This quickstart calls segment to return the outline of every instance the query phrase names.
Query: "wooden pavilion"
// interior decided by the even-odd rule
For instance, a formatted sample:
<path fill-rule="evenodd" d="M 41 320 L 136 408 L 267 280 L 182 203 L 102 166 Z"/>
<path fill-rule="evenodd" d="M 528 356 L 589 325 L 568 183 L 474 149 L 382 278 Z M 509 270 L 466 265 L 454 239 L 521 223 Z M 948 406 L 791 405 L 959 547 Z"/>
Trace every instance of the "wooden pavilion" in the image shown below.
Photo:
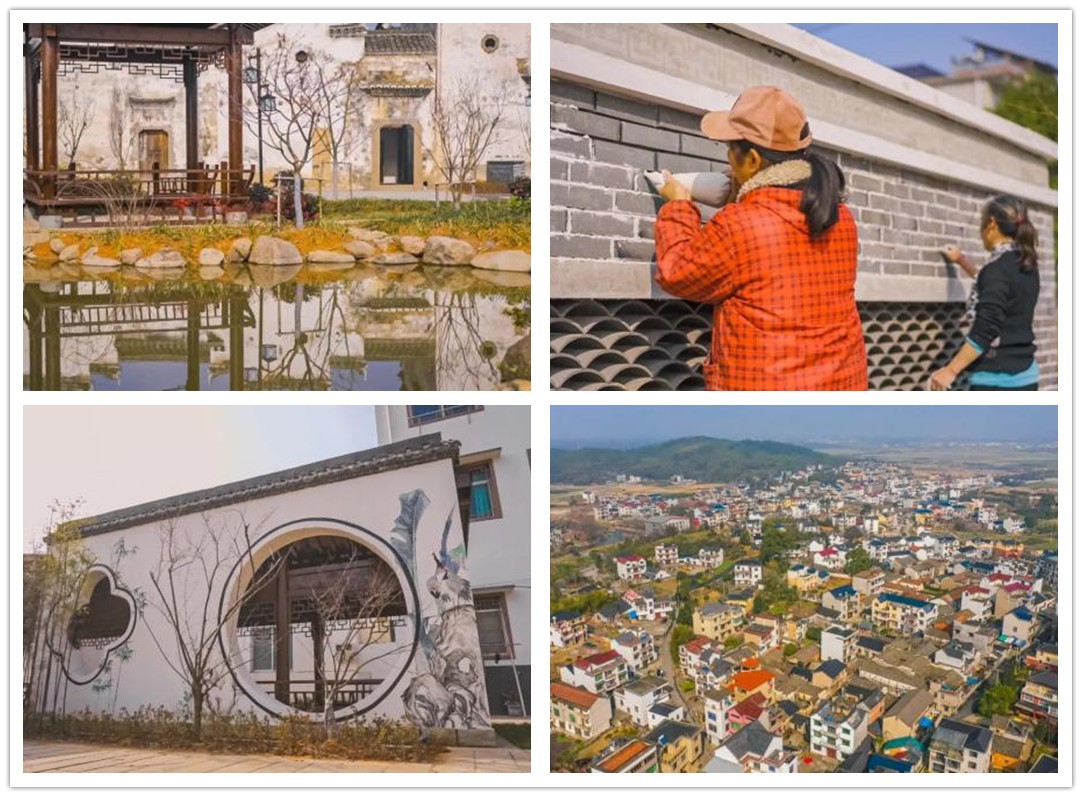
<path fill-rule="evenodd" d="M 255 169 L 243 166 L 243 46 L 252 44 L 254 31 L 266 25 L 241 23 L 205 24 L 188 23 L 136 24 L 45 23 L 24 25 L 25 153 L 24 195 L 27 205 L 39 213 L 57 214 L 101 203 L 104 187 L 125 186 L 126 193 L 149 204 L 219 208 L 230 199 L 245 200 Z M 151 74 L 184 83 L 186 161 L 184 169 L 118 170 L 82 171 L 61 169 L 58 153 L 58 82 L 64 75 L 124 70 L 137 75 Z M 199 76 L 211 67 L 223 69 L 227 74 L 228 158 L 215 167 L 199 163 Z"/>

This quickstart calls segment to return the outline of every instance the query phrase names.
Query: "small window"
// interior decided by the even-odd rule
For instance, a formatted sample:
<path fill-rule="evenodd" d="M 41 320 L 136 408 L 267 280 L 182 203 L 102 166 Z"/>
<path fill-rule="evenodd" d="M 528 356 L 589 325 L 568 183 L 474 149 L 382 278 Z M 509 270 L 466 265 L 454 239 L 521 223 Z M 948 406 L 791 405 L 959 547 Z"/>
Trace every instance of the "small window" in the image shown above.
<path fill-rule="evenodd" d="M 513 651 L 506 612 L 504 594 L 483 596 L 475 596 L 475 609 L 477 621 L 478 635 L 482 655 L 485 659 L 508 660 L 513 659 Z"/>
<path fill-rule="evenodd" d="M 477 405 L 407 405 L 407 411 L 409 426 L 414 427 L 480 411 L 484 407 Z"/>
<path fill-rule="evenodd" d="M 276 670 L 274 638 L 275 630 L 272 626 L 254 629 L 252 636 L 251 659 L 251 672 Z M 289 659 L 291 669 L 293 665 L 293 656 L 292 633 L 289 637 Z"/>
<path fill-rule="evenodd" d="M 469 469 L 470 499 L 470 519 L 475 520 L 480 520 L 500 517 L 498 501 L 491 463 L 486 463 Z"/>
<path fill-rule="evenodd" d="M 483 52 L 490 54 L 495 52 L 499 49 L 500 41 L 498 37 L 492 34 L 488 34 L 482 38 L 481 45 Z"/>

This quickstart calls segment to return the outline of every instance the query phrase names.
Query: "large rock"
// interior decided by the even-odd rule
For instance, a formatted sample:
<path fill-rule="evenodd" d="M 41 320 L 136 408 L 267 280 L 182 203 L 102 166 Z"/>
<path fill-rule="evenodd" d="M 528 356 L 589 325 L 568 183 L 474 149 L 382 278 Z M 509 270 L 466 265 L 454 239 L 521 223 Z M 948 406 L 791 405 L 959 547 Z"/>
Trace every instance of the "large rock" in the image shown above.
<path fill-rule="evenodd" d="M 399 252 L 397 253 L 382 253 L 371 259 L 369 262 L 374 265 L 381 266 L 390 266 L 413 265 L 418 264 L 418 257 L 405 252 Z"/>
<path fill-rule="evenodd" d="M 355 257 L 351 254 L 326 250 L 314 250 L 308 253 L 307 258 L 308 262 L 318 264 L 340 264 L 352 266 L 355 262 Z"/>
<path fill-rule="evenodd" d="M 50 250 L 55 254 L 59 255 L 63 251 L 66 245 L 60 237 L 52 237 L 49 242 Z"/>
<path fill-rule="evenodd" d="M 358 259 L 367 259 L 376 255 L 378 251 L 377 247 L 366 241 L 355 240 L 346 243 L 344 247 L 346 251 Z"/>
<path fill-rule="evenodd" d="M 304 260 L 298 248 L 289 241 L 271 236 L 258 236 L 248 255 L 248 264 L 276 266 L 290 266 L 303 264 Z"/>
<path fill-rule="evenodd" d="M 531 337 L 529 333 L 514 343 L 508 348 L 502 361 L 499 366 L 502 381 L 507 382 L 519 379 L 527 380 L 531 379 L 530 366 L 530 347 Z"/>
<path fill-rule="evenodd" d="M 249 255 L 252 245 L 250 238 L 242 237 L 233 241 L 229 253 L 229 262 L 236 263 L 241 263 L 246 261 Z"/>
<path fill-rule="evenodd" d="M 142 248 L 130 248 L 119 251 L 119 258 L 124 265 L 133 265 L 142 258 Z"/>
<path fill-rule="evenodd" d="M 75 243 L 65 247 L 59 252 L 58 256 L 61 261 L 69 261 L 76 260 L 79 256 L 79 251 L 80 249 L 79 244 Z"/>
<path fill-rule="evenodd" d="M 470 264 L 475 268 L 501 271 L 520 272 L 530 272 L 530 254 L 520 250 L 506 250 L 480 254 L 473 258 Z"/>
<path fill-rule="evenodd" d="M 183 255 L 177 250 L 167 248 L 153 253 L 149 258 L 145 258 L 141 261 L 143 269 L 183 269 L 187 267 L 187 262 Z"/>
<path fill-rule="evenodd" d="M 225 261 L 225 254 L 221 251 L 215 248 L 202 248 L 199 254 L 199 266 L 219 266 Z"/>
<path fill-rule="evenodd" d="M 384 248 L 393 241 L 393 237 L 387 233 L 379 230 L 371 230 L 366 228 L 352 227 L 348 229 L 349 235 L 356 240 L 365 241 L 373 244 L 380 248 Z"/>
<path fill-rule="evenodd" d="M 102 269 L 106 268 L 115 269 L 121 265 L 121 260 L 97 255 L 97 247 L 92 247 L 81 257 L 81 264 L 86 267 Z"/>
<path fill-rule="evenodd" d="M 476 254 L 474 247 L 466 241 L 450 237 L 440 236 L 433 236 L 428 239 L 422 258 L 423 262 L 438 265 L 464 265 L 469 264 Z"/>
<path fill-rule="evenodd" d="M 426 242 L 425 238 L 418 236 L 399 236 L 398 240 L 400 248 L 407 253 L 420 256 L 425 250 L 426 246 Z"/>

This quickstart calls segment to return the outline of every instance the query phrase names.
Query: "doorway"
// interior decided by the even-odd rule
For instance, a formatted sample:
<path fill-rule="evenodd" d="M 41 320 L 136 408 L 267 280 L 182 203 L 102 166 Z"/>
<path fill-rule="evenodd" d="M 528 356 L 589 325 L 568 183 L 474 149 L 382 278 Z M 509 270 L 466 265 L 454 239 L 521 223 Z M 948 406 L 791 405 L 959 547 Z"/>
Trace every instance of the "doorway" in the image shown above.
<path fill-rule="evenodd" d="M 139 133 L 138 142 L 139 166 L 142 171 L 150 171 L 156 162 L 160 169 L 169 169 L 169 133 L 162 130 L 144 130 Z"/>
<path fill-rule="evenodd" d="M 381 128 L 379 145 L 380 183 L 384 185 L 412 185 L 414 181 L 414 165 L 413 161 L 414 139 L 413 128 L 409 125 Z"/>

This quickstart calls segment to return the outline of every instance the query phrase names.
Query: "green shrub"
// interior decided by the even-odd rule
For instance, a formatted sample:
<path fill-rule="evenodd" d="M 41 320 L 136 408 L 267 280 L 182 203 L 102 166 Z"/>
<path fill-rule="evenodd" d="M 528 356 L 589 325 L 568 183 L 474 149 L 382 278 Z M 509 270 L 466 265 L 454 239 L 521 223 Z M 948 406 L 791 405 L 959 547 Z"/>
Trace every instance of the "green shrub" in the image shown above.
<path fill-rule="evenodd" d="M 24 714 L 24 734 L 26 738 L 59 739 L 127 746 L 172 749 L 189 749 L 246 754 L 266 754 L 328 758 L 403 761 L 433 761 L 442 748 L 422 741 L 418 729 L 409 724 L 382 719 L 354 719 L 337 724 L 329 736 L 323 724 L 299 715 L 289 715 L 276 722 L 255 713 L 209 713 L 204 717 L 201 736 L 198 741 L 188 718 L 164 708 L 144 706 L 133 712 L 122 710 L 114 715 L 84 711 L 60 716 Z"/>

